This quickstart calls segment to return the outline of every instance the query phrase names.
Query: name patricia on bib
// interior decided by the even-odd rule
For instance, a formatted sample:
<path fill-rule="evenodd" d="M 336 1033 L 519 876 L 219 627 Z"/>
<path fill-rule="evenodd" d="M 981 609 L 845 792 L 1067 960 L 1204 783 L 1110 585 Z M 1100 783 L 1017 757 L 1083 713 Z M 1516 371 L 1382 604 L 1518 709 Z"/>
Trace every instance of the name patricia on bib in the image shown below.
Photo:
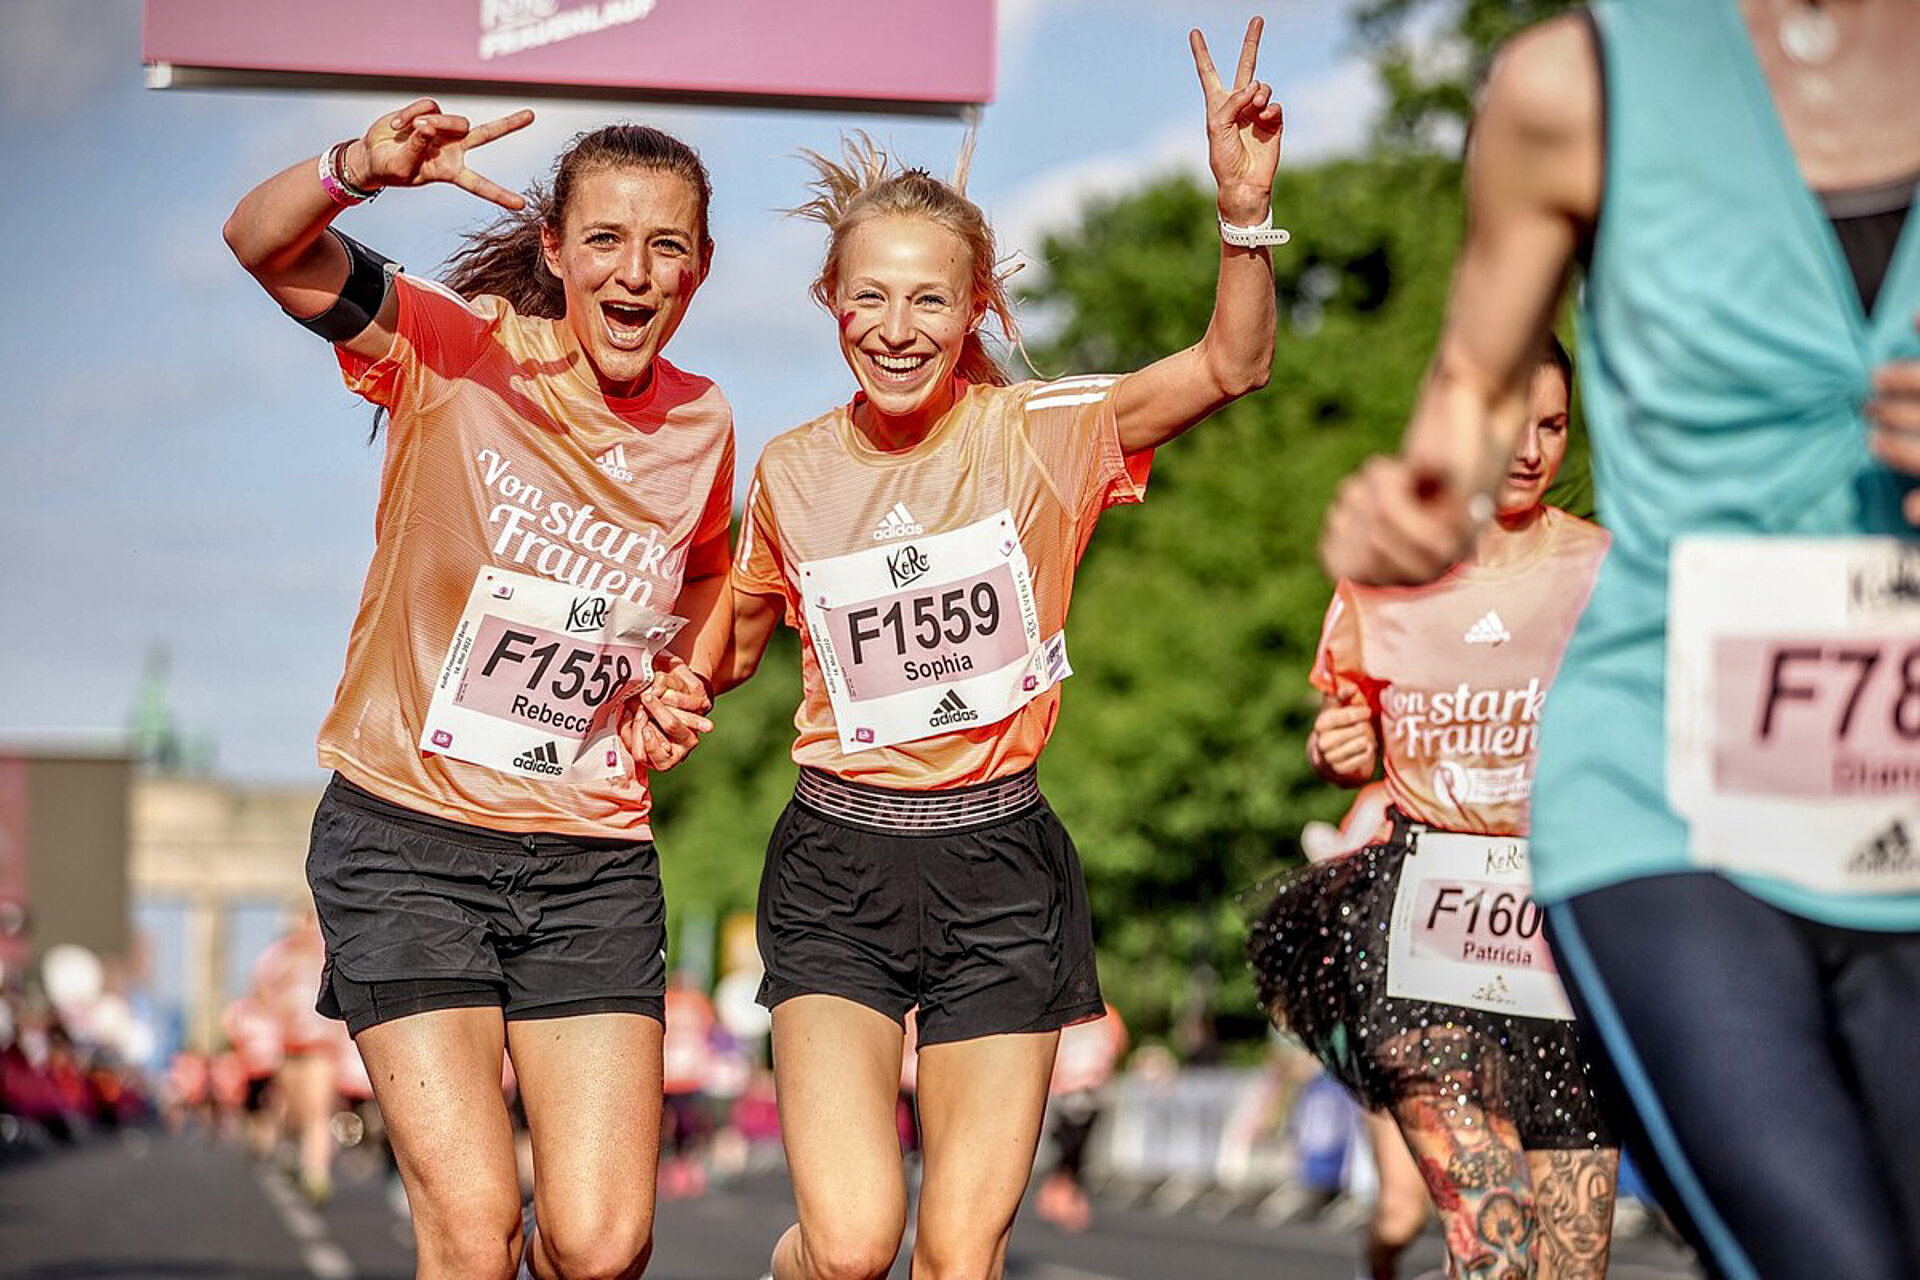
<path fill-rule="evenodd" d="M 673 592 L 680 574 L 685 552 L 668 543 L 657 529 L 635 531 L 605 517 L 591 502 L 576 503 L 550 497 L 543 489 L 512 473 L 513 462 L 488 447 L 475 454 L 485 488 L 500 499 L 489 511 L 488 524 L 497 530 L 490 549 L 493 555 L 547 578 L 587 591 L 616 595 L 635 605 L 650 606 L 657 586 Z"/>

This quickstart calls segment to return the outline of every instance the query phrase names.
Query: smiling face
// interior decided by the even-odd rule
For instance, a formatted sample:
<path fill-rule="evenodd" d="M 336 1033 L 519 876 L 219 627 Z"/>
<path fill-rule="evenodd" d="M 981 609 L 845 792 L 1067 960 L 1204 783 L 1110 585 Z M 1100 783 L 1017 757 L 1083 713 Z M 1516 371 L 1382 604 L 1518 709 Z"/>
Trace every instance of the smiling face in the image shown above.
<path fill-rule="evenodd" d="M 543 253 L 547 267 L 562 281 L 566 303 L 565 322 L 587 356 L 605 392 L 616 396 L 633 395 L 646 387 L 654 359 L 679 325 L 706 270 L 708 252 L 698 193 L 685 178 L 662 170 L 630 166 L 600 168 L 581 174 L 573 184 L 558 234 L 543 228 Z"/>
<path fill-rule="evenodd" d="M 1496 513 L 1503 517 L 1522 516 L 1541 505 L 1565 457 L 1568 441 L 1570 398 L 1567 380 L 1556 364 L 1543 363 L 1536 368 L 1529 389 L 1527 423 L 1519 441 L 1515 458 L 1497 493 Z"/>
<path fill-rule="evenodd" d="M 939 415 L 951 404 L 953 376 L 968 336 L 984 314 L 984 305 L 971 296 L 972 258 L 963 239 L 929 218 L 883 215 L 862 221 L 849 230 L 841 244 L 833 308 L 839 320 L 841 350 L 866 396 L 870 411 L 885 419 L 911 420 Z"/>

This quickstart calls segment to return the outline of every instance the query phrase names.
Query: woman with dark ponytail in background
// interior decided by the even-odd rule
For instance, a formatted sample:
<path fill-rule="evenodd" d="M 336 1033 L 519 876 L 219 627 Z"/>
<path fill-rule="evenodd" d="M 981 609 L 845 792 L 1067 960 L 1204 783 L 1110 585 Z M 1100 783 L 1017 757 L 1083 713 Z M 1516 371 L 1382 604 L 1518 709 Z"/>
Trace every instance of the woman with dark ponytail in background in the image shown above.
<path fill-rule="evenodd" d="M 373 559 L 318 757 L 335 775 L 316 815 L 308 871 L 328 949 L 318 1007 L 347 1023 L 368 1066 L 412 1206 L 420 1277 L 639 1276 L 650 1252 L 661 1091 L 664 917 L 645 770 L 674 765 L 705 731 L 706 683 L 728 640 L 727 545 L 733 458 L 731 410 L 714 385 L 659 358 L 709 268 L 709 177 L 690 147 L 655 129 L 619 124 L 580 136 L 557 160 L 551 190 L 529 203 L 466 167 L 472 149 L 532 122 L 526 110 L 479 126 L 422 99 L 253 189 L 225 226 L 234 254 L 292 317 L 333 344 L 348 386 L 389 415 Z M 410 276 L 329 225 L 345 209 L 395 187 L 450 182 L 513 211 L 456 255 L 450 287 Z M 511 1131 L 500 1088 L 503 1052 L 511 1052 L 534 1144 L 539 1230 L 524 1241 Z"/>

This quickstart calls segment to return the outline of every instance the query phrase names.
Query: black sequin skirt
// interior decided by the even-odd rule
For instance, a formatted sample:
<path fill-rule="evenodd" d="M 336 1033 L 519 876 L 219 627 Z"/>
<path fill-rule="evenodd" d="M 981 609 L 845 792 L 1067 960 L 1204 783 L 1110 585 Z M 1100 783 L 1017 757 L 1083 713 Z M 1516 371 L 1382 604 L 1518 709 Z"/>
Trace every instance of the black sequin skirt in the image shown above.
<path fill-rule="evenodd" d="M 1394 839 L 1306 869 L 1284 882 L 1250 933 L 1249 950 L 1263 1005 L 1277 1027 L 1295 1034 L 1369 1109 L 1393 1109 L 1410 1099 L 1431 1102 L 1451 1124 L 1512 1123 L 1525 1149 L 1595 1149 L 1616 1145 L 1597 1104 L 1572 1022 L 1495 1013 L 1387 995 L 1388 933 L 1392 908 L 1409 848 L 1403 835 Z"/>

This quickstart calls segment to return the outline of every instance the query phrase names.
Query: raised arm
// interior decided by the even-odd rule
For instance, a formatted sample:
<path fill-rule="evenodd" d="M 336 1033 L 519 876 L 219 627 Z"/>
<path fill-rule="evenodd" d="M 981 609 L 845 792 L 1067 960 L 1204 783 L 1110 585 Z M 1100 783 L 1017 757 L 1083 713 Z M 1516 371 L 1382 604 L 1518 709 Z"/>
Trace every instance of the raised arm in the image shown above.
<path fill-rule="evenodd" d="M 1467 230 L 1440 343 L 1398 457 L 1376 457 L 1341 485 L 1322 532 L 1321 556 L 1330 575 L 1378 585 L 1428 582 L 1459 560 L 1492 510 L 1492 498 L 1524 425 L 1527 386 L 1560 303 L 1574 254 L 1597 220 L 1603 170 L 1602 107 L 1596 51 L 1584 19 L 1569 17 L 1543 24 L 1515 38 L 1496 61 L 1476 117 L 1467 163 Z"/>
<path fill-rule="evenodd" d="M 1193 346 L 1162 359 L 1124 379 L 1114 395 L 1121 444 L 1129 453 L 1152 448 L 1172 439 L 1233 400 L 1267 384 L 1276 329 L 1273 271 L 1269 249 L 1237 247 L 1223 242 L 1214 311 L 1204 336 Z M 1272 87 L 1253 78 L 1263 22 L 1255 17 L 1248 26 L 1231 90 L 1222 83 L 1199 30 L 1190 32 L 1190 42 L 1205 101 L 1210 166 L 1217 184 L 1218 213 L 1222 221 L 1237 227 L 1259 226 L 1271 218 L 1271 191 L 1281 149 L 1282 109 L 1272 98 Z"/>
<path fill-rule="evenodd" d="M 266 180 L 243 197 L 225 224 L 224 237 L 238 260 L 287 312 L 302 319 L 324 315 L 339 301 L 353 265 L 346 248 L 326 229 L 352 199 L 351 191 L 376 193 L 387 187 L 449 182 L 513 211 L 524 207 L 523 199 L 466 167 L 469 150 L 526 126 L 534 115 L 524 110 L 475 127 L 463 116 L 444 114 L 433 100 L 421 99 L 374 122 L 363 137 L 347 144 L 336 157 L 345 200 L 331 193 L 320 175 L 323 157 L 311 157 Z M 391 345 L 397 303 L 389 292 L 365 326 L 340 344 L 369 359 L 382 356 Z"/>

